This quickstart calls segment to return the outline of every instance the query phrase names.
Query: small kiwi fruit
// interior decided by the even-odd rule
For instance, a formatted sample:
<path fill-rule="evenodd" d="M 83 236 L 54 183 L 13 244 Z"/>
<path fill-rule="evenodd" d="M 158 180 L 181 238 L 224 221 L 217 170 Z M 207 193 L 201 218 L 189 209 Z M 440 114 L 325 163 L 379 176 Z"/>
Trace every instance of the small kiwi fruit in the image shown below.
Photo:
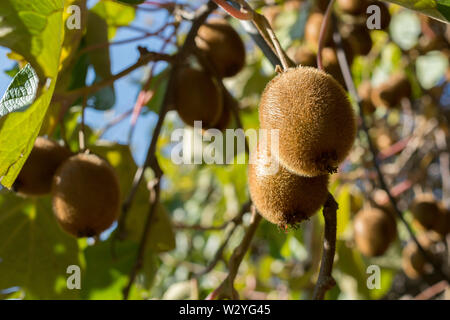
<path fill-rule="evenodd" d="M 322 51 L 322 58 L 324 70 L 329 74 L 345 88 L 345 83 L 344 78 L 342 74 L 340 66 L 338 61 L 337 54 L 334 48 L 330 47 L 325 47 Z"/>
<path fill-rule="evenodd" d="M 325 203 L 328 193 L 328 175 L 324 175 L 311 178 L 303 177 L 292 173 L 279 164 L 273 154 L 271 154 L 270 145 L 262 143 L 260 139 L 257 149 L 252 152 L 248 170 L 248 177 L 249 189 L 251 198 L 259 213 L 267 220 L 282 227 L 293 226 L 310 217 Z"/>
<path fill-rule="evenodd" d="M 109 163 L 96 155 L 92 154 L 79 154 L 68 158 L 59 168 L 54 176 L 52 188 L 54 214 L 61 227 L 70 234 L 79 237 L 90 237 L 98 235 L 109 227 L 117 219 L 120 206 L 120 189 L 118 179 L 114 170 Z"/>
<path fill-rule="evenodd" d="M 435 201 L 433 196 L 429 194 L 424 194 L 417 197 L 415 201 L 411 204 L 410 210 L 414 218 L 415 224 L 421 229 L 428 230 L 435 229 L 440 222 L 441 222 L 440 218 L 441 212 L 437 202 Z"/>
<path fill-rule="evenodd" d="M 313 67 L 316 67 L 317 63 L 317 56 L 308 46 L 304 45 L 301 46 L 297 48 L 296 48 L 292 55 L 293 59 L 293 60 L 297 65 Z"/>
<path fill-rule="evenodd" d="M 271 80 L 263 91 L 259 108 L 259 115 L 261 128 L 270 130 L 274 129 L 279 130 L 280 145 L 278 159 L 281 164 L 293 173 L 310 177 L 323 175 L 336 171 L 338 164 L 344 160 L 352 147 L 356 134 L 356 122 L 354 112 L 344 89 L 333 77 L 326 73 L 317 69 L 309 67 L 298 67 L 288 69 Z"/>
<path fill-rule="evenodd" d="M 393 108 L 399 105 L 402 99 L 411 95 L 412 91 L 410 83 L 408 79 L 405 74 L 400 72 L 398 73 L 394 73 L 388 80 L 372 90 L 371 98 L 373 103 L 376 107 L 383 106 L 389 108 Z"/>
<path fill-rule="evenodd" d="M 318 48 L 320 33 L 321 27 L 324 20 L 324 15 L 319 12 L 313 12 L 309 16 L 305 26 L 305 40 L 311 45 L 315 48 Z M 324 45 L 330 45 L 332 42 L 332 29 L 330 23 L 325 33 Z"/>
<path fill-rule="evenodd" d="M 42 137 L 37 137 L 32 150 L 13 185 L 13 190 L 23 195 L 41 195 L 50 193 L 53 177 L 57 169 L 61 164 L 65 160 L 71 156 L 71 151 L 67 148 L 60 145 L 55 141 Z"/>
<path fill-rule="evenodd" d="M 369 80 L 362 81 L 358 88 L 358 94 L 361 100 L 361 107 L 363 108 L 364 114 L 371 114 L 375 111 L 375 107 L 372 102 L 371 97 L 372 86 Z"/>
<path fill-rule="evenodd" d="M 223 98 L 221 90 L 216 81 L 212 78 L 206 72 L 188 67 L 184 67 L 178 70 L 176 77 L 175 98 L 175 107 L 180 117 L 187 125 L 194 126 L 194 121 L 201 121 L 204 128 L 212 127 L 221 117 L 223 106 Z"/>
<path fill-rule="evenodd" d="M 368 2 L 369 1 L 363 0 L 338 0 L 337 3 L 340 10 L 344 13 L 352 15 L 359 15 L 363 13 L 365 13 L 365 9 L 367 8 Z"/>
<path fill-rule="evenodd" d="M 395 218 L 387 211 L 375 208 L 374 208 L 360 210 L 355 217 L 354 222 L 355 241 L 358 249 L 363 255 L 370 257 L 379 256 L 385 253 L 389 246 L 396 237 L 397 231 Z"/>
<path fill-rule="evenodd" d="M 245 47 L 243 42 L 238 33 L 230 26 L 226 20 L 222 19 L 211 19 L 200 27 L 195 41 L 198 48 L 204 51 L 211 61 L 214 66 L 217 76 L 221 78 L 234 76 L 244 67 L 246 58 L 245 53 Z"/>
<path fill-rule="evenodd" d="M 402 257 L 402 268 L 406 275 L 411 279 L 417 279 L 426 273 L 426 267 L 428 262 L 414 241 L 410 240 L 407 245 L 403 248 Z M 421 233 L 417 238 L 418 241 L 423 248 L 428 254 L 432 256 L 432 246 L 438 241 L 431 233 L 425 232 L 427 233 Z"/>
<path fill-rule="evenodd" d="M 342 28 L 343 36 L 343 41 L 348 43 L 346 44 L 350 49 L 353 55 L 361 55 L 365 56 L 371 51 L 373 44 L 370 33 L 369 29 L 365 25 L 355 24 L 347 24 Z"/>

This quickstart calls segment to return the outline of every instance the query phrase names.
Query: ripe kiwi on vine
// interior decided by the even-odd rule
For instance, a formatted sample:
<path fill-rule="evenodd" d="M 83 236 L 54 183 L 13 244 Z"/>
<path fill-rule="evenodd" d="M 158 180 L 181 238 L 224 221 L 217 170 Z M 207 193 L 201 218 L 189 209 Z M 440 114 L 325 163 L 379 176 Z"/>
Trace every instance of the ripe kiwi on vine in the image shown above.
<path fill-rule="evenodd" d="M 42 137 L 37 137 L 32 150 L 13 185 L 13 190 L 23 195 L 42 195 L 50 193 L 53 177 L 56 171 L 63 161 L 71 156 L 71 151 L 67 148 L 60 145 L 55 141 Z"/>
<path fill-rule="evenodd" d="M 53 179 L 52 191 L 53 201 L 53 210 L 56 218 L 63 230 L 76 237 L 89 237 L 96 236 L 111 226 L 118 216 L 120 205 L 120 188 L 117 176 L 113 168 L 108 162 L 96 155 L 92 154 L 78 154 L 71 157 L 62 164 L 57 171 Z"/>
<path fill-rule="evenodd" d="M 299 67 L 288 69 L 274 78 L 267 84 L 260 101 L 259 114 L 261 128 L 271 130 L 275 129 L 279 131 L 280 144 L 277 159 L 287 169 L 296 174 L 311 177 L 335 172 L 339 164 L 345 159 L 353 145 L 356 134 L 356 122 L 354 112 L 346 93 L 340 84 L 330 75 L 317 69 L 309 67 Z"/>
<path fill-rule="evenodd" d="M 361 100 L 361 107 L 362 107 L 365 114 L 370 114 L 374 112 L 376 108 L 375 107 L 372 102 L 371 98 L 372 86 L 369 80 L 365 80 L 359 85 L 358 90 L 358 94 Z"/>
<path fill-rule="evenodd" d="M 218 77 L 221 78 L 230 77 L 236 75 L 244 67 L 246 58 L 244 43 L 237 32 L 230 26 L 226 20 L 222 19 L 211 19 L 199 28 L 195 41 L 198 48 L 204 51 L 211 62 L 213 64 Z"/>
<path fill-rule="evenodd" d="M 442 214 L 437 202 L 435 201 L 433 196 L 429 194 L 423 194 L 418 196 L 412 204 L 410 210 L 414 218 L 415 225 L 421 229 L 428 230 L 435 229 L 440 222 L 441 224 L 440 215 Z"/>
<path fill-rule="evenodd" d="M 325 203 L 328 193 L 328 174 L 310 178 L 301 176 L 294 174 L 287 170 L 277 161 L 275 156 L 272 152 L 270 144 L 270 133 L 269 135 L 269 143 L 265 143 L 263 139 L 261 139 L 256 150 L 252 152 L 248 170 L 248 177 L 249 189 L 251 198 L 259 213 L 267 220 L 282 227 L 294 226 L 313 215 Z"/>
<path fill-rule="evenodd" d="M 406 275 L 411 279 L 417 279 L 424 275 L 427 271 L 428 262 L 426 258 L 423 254 L 419 249 L 416 243 L 411 239 L 403 249 L 402 256 L 402 268 Z M 420 233 L 417 239 L 424 250 L 427 252 L 429 256 L 433 256 L 433 247 L 439 240 L 432 234 L 428 232 Z"/>
<path fill-rule="evenodd" d="M 321 27 L 324 21 L 324 15 L 319 12 L 313 12 L 309 16 L 305 26 L 305 40 L 311 45 L 315 48 L 318 48 L 320 33 Z M 324 44 L 329 46 L 332 42 L 332 31 L 329 24 L 325 33 Z"/>
<path fill-rule="evenodd" d="M 375 106 L 384 106 L 388 108 L 393 108 L 399 105 L 402 99 L 410 96 L 412 92 L 411 86 L 409 81 L 405 74 L 401 72 L 393 74 L 388 80 L 372 90 L 371 98 L 372 102 Z"/>
<path fill-rule="evenodd" d="M 385 253 L 389 246 L 396 237 L 397 231 L 395 219 L 390 212 L 377 208 L 370 208 L 366 209 L 362 209 L 355 217 L 354 222 L 354 235 L 357 248 L 364 255 L 370 257 L 379 256 Z"/>
<path fill-rule="evenodd" d="M 175 105 L 175 109 L 186 125 L 194 126 L 194 121 L 202 121 L 202 125 L 207 128 L 215 125 L 222 115 L 223 105 L 223 96 L 222 91 L 218 83 L 207 73 L 201 70 L 194 69 L 190 67 L 183 67 L 177 71 L 176 78 L 176 83 L 174 95 Z"/>

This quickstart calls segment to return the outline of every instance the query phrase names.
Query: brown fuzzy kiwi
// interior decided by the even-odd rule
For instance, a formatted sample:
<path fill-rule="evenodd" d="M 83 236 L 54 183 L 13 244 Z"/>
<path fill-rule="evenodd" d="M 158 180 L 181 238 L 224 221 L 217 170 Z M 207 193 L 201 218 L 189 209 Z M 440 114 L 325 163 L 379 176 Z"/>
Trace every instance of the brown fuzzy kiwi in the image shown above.
<path fill-rule="evenodd" d="M 71 151 L 67 148 L 60 145 L 56 142 L 43 137 L 37 137 L 32 150 L 29 156 L 19 174 L 13 185 L 13 190 L 23 195 L 41 195 L 50 193 L 53 177 L 57 169 L 61 164 L 65 160 L 71 156 Z"/>
<path fill-rule="evenodd" d="M 108 162 L 93 154 L 78 154 L 65 161 L 59 168 L 54 176 L 52 188 L 53 202 L 53 207 L 54 213 L 58 222 L 65 231 L 77 237 L 90 237 L 98 235 L 111 226 L 118 216 L 120 205 L 120 189 L 118 179 L 114 170 Z"/>
<path fill-rule="evenodd" d="M 325 47 L 322 51 L 322 58 L 324 70 L 329 74 L 335 79 L 345 88 L 345 83 L 340 67 L 335 49 L 331 47 Z"/>
<path fill-rule="evenodd" d="M 403 248 L 402 257 L 402 266 L 403 270 L 407 276 L 411 279 L 417 279 L 426 273 L 427 260 L 426 259 L 413 240 L 412 240 Z M 432 256 L 432 246 L 438 241 L 432 234 L 428 233 L 422 233 L 416 238 L 426 252 Z"/>
<path fill-rule="evenodd" d="M 362 209 L 355 217 L 354 222 L 355 241 L 358 249 L 363 255 L 370 257 L 379 256 L 385 253 L 389 246 L 396 237 L 397 232 L 395 219 L 389 212 L 376 208 Z"/>
<path fill-rule="evenodd" d="M 197 36 L 195 40 L 197 47 L 204 51 L 211 61 L 214 66 L 218 76 L 221 78 L 234 76 L 244 67 L 246 58 L 245 53 L 245 47 L 243 42 L 238 33 L 223 19 L 212 19 L 199 28 Z"/>
<path fill-rule="evenodd" d="M 293 226 L 310 217 L 325 203 L 328 193 L 328 175 L 311 178 L 304 177 L 291 173 L 278 163 L 270 151 L 270 146 L 260 142 L 257 149 L 251 155 L 251 160 L 248 169 L 248 177 L 249 189 L 251 198 L 259 213 L 267 220 L 282 227 Z M 279 168 L 274 173 L 271 168 Z"/>
<path fill-rule="evenodd" d="M 365 13 L 365 9 L 367 8 L 368 2 L 369 1 L 363 0 L 337 0 L 337 3 L 340 10 L 344 13 L 352 15 L 359 15 L 363 13 Z"/>
<path fill-rule="evenodd" d="M 410 210 L 413 215 L 415 223 L 420 229 L 429 230 L 436 228 L 437 224 L 441 222 L 440 218 L 441 212 L 437 202 L 435 201 L 433 196 L 429 194 L 425 194 L 417 197 L 411 206 Z"/>
<path fill-rule="evenodd" d="M 306 23 L 305 28 L 305 40 L 315 48 L 318 48 L 320 32 L 321 27 L 324 20 L 324 15 L 318 12 L 314 12 L 310 14 L 310 15 Z M 329 24 L 327 29 L 325 33 L 324 44 L 328 45 L 332 43 L 332 30 Z"/>
<path fill-rule="evenodd" d="M 343 41 L 347 42 L 347 45 L 351 51 L 353 55 L 361 55 L 365 56 L 371 51 L 373 44 L 370 33 L 369 29 L 365 25 L 355 24 L 346 24 L 342 29 L 343 37 Z"/>
<path fill-rule="evenodd" d="M 291 56 L 292 56 L 293 60 L 297 65 L 313 67 L 316 67 L 317 63 L 317 56 L 308 46 L 304 45 L 303 45 L 293 50 L 292 49 L 293 53 Z"/>
<path fill-rule="evenodd" d="M 310 177 L 322 175 L 336 171 L 338 165 L 345 159 L 353 145 L 356 133 L 356 122 L 354 112 L 345 91 L 338 82 L 325 72 L 309 67 L 298 67 L 289 69 L 277 76 L 268 83 L 262 95 L 259 110 L 261 129 L 279 129 L 280 145 L 278 159 L 281 164 L 293 173 Z"/>
<path fill-rule="evenodd" d="M 410 83 L 408 79 L 404 74 L 400 72 L 392 75 L 388 80 L 372 90 L 372 94 L 371 96 L 372 102 L 376 107 L 383 106 L 389 108 L 393 108 L 399 105 L 402 99 L 411 95 L 412 91 Z"/>
<path fill-rule="evenodd" d="M 175 107 L 180 117 L 187 125 L 194 126 L 194 121 L 201 121 L 204 128 L 212 127 L 219 119 L 222 113 L 223 105 L 223 99 L 221 90 L 218 84 L 206 72 L 187 67 L 178 70 L 176 77 L 175 100 Z"/>
<path fill-rule="evenodd" d="M 363 108 L 364 114 L 370 114 L 374 112 L 375 111 L 375 107 L 372 102 L 371 97 L 372 86 L 369 80 L 365 80 L 359 85 L 358 90 L 358 94 L 361 99 L 361 107 Z"/>

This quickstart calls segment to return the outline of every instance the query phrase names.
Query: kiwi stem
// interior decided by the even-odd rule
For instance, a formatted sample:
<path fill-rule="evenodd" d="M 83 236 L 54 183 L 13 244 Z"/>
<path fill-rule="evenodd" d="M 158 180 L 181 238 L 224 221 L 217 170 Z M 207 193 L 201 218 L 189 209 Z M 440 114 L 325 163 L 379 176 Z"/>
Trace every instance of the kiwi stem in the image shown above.
<path fill-rule="evenodd" d="M 323 208 L 323 215 L 325 220 L 323 250 L 320 270 L 317 282 L 313 294 L 313 300 L 323 300 L 327 291 L 335 285 L 335 281 L 332 276 L 332 272 L 336 247 L 337 215 L 338 205 L 333 196 L 329 193 Z"/>
<path fill-rule="evenodd" d="M 241 7 L 241 10 L 236 9 L 236 8 L 229 4 L 228 4 L 226 0 L 213 0 L 216 4 L 223 8 L 227 13 L 236 18 L 240 20 L 252 20 L 253 18 L 253 13 L 252 11 L 246 10 Z"/>
<path fill-rule="evenodd" d="M 328 5 L 326 11 L 322 24 L 320 29 L 318 46 L 317 61 L 318 68 L 321 70 L 325 70 L 324 69 L 322 58 L 322 51 L 325 45 L 325 37 L 328 27 L 332 10 L 335 0 L 330 0 Z"/>
<path fill-rule="evenodd" d="M 413 240 L 424 257 L 433 267 L 436 273 L 437 273 L 444 279 L 450 282 L 450 278 L 442 269 L 432 256 L 424 249 L 415 236 L 411 227 L 403 216 L 402 212 L 399 208 L 396 200 L 388 187 L 380 166 L 379 160 L 377 157 L 377 151 L 371 139 L 365 117 L 364 110 L 361 106 L 361 99 L 358 94 L 351 74 L 350 69 L 342 43 L 342 38 L 339 32 L 335 31 L 333 35 L 333 39 L 337 46 L 337 52 L 338 60 L 346 86 L 350 94 L 357 105 L 360 114 L 361 122 L 361 127 L 367 138 L 369 150 L 372 155 L 374 167 L 377 174 L 381 189 L 385 191 L 393 208 L 401 222 L 404 224 L 412 240 Z"/>

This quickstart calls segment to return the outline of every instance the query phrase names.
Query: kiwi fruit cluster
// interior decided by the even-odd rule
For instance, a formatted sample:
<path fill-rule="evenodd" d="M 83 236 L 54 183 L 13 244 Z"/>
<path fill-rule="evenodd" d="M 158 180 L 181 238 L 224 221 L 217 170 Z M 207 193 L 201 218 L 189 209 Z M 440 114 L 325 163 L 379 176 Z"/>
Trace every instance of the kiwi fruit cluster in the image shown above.
<path fill-rule="evenodd" d="M 394 217 L 390 211 L 383 208 L 369 207 L 371 208 L 364 208 L 357 213 L 354 219 L 354 237 L 357 248 L 362 254 L 368 257 L 376 257 L 384 254 L 392 242 L 396 239 L 397 233 L 396 222 Z"/>
<path fill-rule="evenodd" d="M 175 76 L 174 108 L 186 125 L 193 126 L 195 121 L 201 121 L 204 129 L 216 128 L 222 130 L 226 128 L 231 120 L 231 103 L 232 99 L 220 82 L 223 78 L 235 76 L 245 65 L 246 56 L 244 43 L 237 32 L 223 19 L 211 19 L 200 27 L 195 39 L 195 43 L 200 52 L 207 58 L 211 65 L 213 70 L 205 70 L 185 65 L 179 68 Z"/>
<path fill-rule="evenodd" d="M 295 225 L 308 218 L 318 210 L 326 200 L 327 194 L 328 175 L 336 171 L 337 167 L 347 156 L 354 142 L 356 131 L 355 116 L 351 105 L 342 86 L 330 74 L 311 67 L 299 67 L 288 69 L 278 75 L 267 84 L 260 101 L 259 110 L 260 128 L 267 130 L 269 143 L 263 143 L 264 139 L 260 137 L 260 143 L 251 158 L 248 175 L 250 195 L 258 211 L 269 221 L 282 226 Z M 278 148 L 269 148 L 273 133 L 278 133 L 279 143 Z M 278 169 L 277 173 L 268 174 L 269 169 L 275 164 Z"/>
<path fill-rule="evenodd" d="M 22 195 L 30 196 L 43 195 L 51 193 L 54 213 L 56 219 L 63 230 L 76 237 L 90 237 L 98 235 L 112 225 L 118 216 L 120 204 L 120 189 L 117 175 L 109 163 L 98 156 L 93 154 L 79 154 L 73 155 L 70 150 L 49 139 L 42 137 L 38 137 L 28 158 L 13 186 L 14 190 Z"/>

